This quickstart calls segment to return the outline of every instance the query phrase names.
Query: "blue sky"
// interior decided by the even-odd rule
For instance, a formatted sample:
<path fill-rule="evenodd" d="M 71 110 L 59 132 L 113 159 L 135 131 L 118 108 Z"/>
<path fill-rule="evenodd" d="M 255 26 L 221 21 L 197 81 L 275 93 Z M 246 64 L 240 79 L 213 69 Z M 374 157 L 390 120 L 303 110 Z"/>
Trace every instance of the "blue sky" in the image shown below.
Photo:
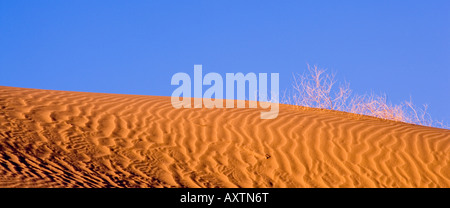
<path fill-rule="evenodd" d="M 193 72 L 193 64 L 203 64 L 203 73 L 214 72 L 224 74 L 228 72 L 280 72 L 280 89 L 288 89 L 292 73 L 305 71 L 307 62 L 337 72 L 339 80 L 347 80 L 355 93 L 374 92 L 384 92 L 392 102 L 397 103 L 412 97 L 416 104 L 429 104 L 431 115 L 437 119 L 450 121 L 450 25 L 450 1 L 244 1 L 160 1 L 11 1 L 1 0 L 0 8 L 0 85 L 7 86 L 48 89 L 79 91 L 170 96 L 175 87 L 170 85 L 171 76 L 177 72 Z"/>

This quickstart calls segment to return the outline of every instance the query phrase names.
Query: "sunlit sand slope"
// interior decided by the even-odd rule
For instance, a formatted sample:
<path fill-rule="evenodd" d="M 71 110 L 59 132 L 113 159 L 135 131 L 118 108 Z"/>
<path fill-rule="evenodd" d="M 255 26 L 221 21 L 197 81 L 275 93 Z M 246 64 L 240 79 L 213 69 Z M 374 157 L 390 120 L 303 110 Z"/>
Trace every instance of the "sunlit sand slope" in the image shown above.
<path fill-rule="evenodd" d="M 304 108 L 300 109 L 285 105 L 281 106 L 278 118 L 271 120 L 260 120 L 260 109 L 173 109 L 169 97 L 143 96 L 56 91 L 0 87 L 0 187 L 450 187 L 450 130 L 419 126 L 334 111 Z"/>

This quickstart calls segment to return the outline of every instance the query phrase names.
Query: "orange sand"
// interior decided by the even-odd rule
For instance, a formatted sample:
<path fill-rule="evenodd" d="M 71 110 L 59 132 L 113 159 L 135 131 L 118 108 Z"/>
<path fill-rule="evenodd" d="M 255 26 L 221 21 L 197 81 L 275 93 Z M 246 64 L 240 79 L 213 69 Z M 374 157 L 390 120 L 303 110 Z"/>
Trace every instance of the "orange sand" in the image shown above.
<path fill-rule="evenodd" d="M 125 95 L 42 90 L 5 87 L 0 87 L 0 187 L 450 187 L 450 130 L 426 127 L 340 112 L 307 108 L 298 109 L 287 105 L 281 105 L 278 118 L 273 120 L 260 120 L 260 112 L 264 109 L 173 109 L 169 97 Z"/>

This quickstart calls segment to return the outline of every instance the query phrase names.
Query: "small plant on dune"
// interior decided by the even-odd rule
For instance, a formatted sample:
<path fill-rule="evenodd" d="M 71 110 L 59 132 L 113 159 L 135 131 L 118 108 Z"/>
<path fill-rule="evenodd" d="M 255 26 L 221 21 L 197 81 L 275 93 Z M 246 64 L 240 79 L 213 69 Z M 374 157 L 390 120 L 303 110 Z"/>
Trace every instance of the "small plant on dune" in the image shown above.
<path fill-rule="evenodd" d="M 375 117 L 427 126 L 433 126 L 443 128 L 449 128 L 442 122 L 433 121 L 427 111 L 428 106 L 426 104 L 421 108 L 416 107 L 411 100 L 396 105 L 389 103 L 386 95 L 367 94 L 365 95 L 353 95 L 348 83 L 345 82 L 340 84 L 336 87 L 336 83 L 335 74 L 329 74 L 325 69 L 321 69 L 316 66 L 312 67 L 308 65 L 308 70 L 302 74 L 293 74 L 293 78 L 292 91 L 284 93 L 283 99 L 283 103 L 292 105 L 342 111 L 358 114 L 371 116 Z"/>
<path fill-rule="evenodd" d="M 380 118 L 398 121 L 404 121 L 405 117 L 405 113 L 402 105 L 394 105 L 388 102 L 386 95 L 379 95 L 371 94 L 362 96 L 356 95 L 351 99 L 348 105 L 347 110 L 349 112 L 357 114 L 368 115 Z"/>
<path fill-rule="evenodd" d="M 347 83 L 340 86 L 336 89 L 334 87 L 336 82 L 334 74 L 327 74 L 324 69 L 319 69 L 317 66 L 311 67 L 308 64 L 308 71 L 303 74 L 292 75 L 294 79 L 293 86 L 294 92 L 291 100 L 292 104 L 300 106 L 321 108 L 325 109 L 344 110 L 347 100 L 350 96 L 351 92 Z"/>

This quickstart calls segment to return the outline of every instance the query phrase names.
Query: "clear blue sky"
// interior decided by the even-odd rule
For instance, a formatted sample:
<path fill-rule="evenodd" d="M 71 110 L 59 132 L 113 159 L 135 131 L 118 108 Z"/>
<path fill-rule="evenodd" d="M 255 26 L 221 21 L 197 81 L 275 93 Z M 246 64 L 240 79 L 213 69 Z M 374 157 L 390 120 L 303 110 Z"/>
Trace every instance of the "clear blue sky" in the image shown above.
<path fill-rule="evenodd" d="M 416 104 L 429 103 L 433 118 L 450 121 L 450 1 L 247 1 L 156 1 L 18 1 L 0 0 L 0 85 L 44 89 L 170 96 L 174 88 L 170 83 L 172 74 L 182 71 L 192 73 L 194 64 L 203 64 L 203 73 L 210 72 L 276 72 L 280 73 L 280 89 L 288 88 L 292 72 L 303 72 L 306 68 L 306 63 L 313 64 L 338 72 L 338 79 L 348 81 L 355 92 L 360 93 L 368 91 L 385 92 L 393 102 L 399 102 L 411 96 Z"/>

